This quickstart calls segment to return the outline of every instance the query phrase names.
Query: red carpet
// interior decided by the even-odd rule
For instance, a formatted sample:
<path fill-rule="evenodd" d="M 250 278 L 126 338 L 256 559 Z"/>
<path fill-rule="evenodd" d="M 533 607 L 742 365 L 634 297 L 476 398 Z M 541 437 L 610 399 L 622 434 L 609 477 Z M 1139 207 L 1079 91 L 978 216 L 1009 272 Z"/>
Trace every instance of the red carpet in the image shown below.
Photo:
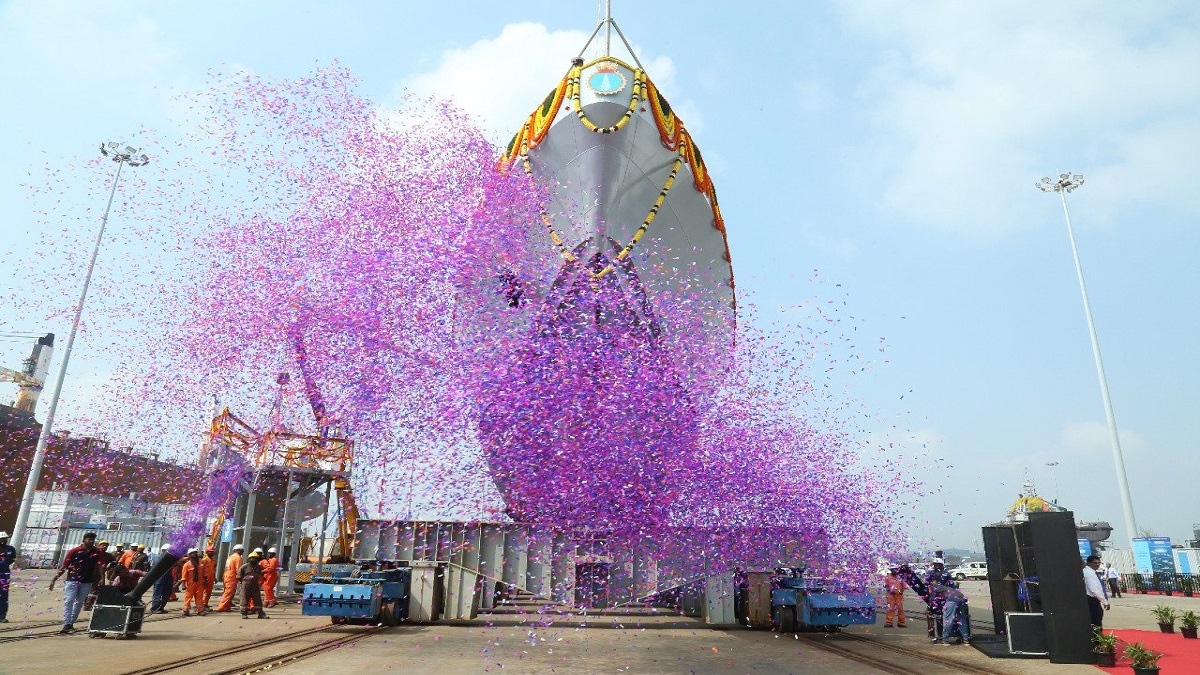
<path fill-rule="evenodd" d="M 1134 642 L 1143 642 L 1147 648 L 1164 654 L 1158 664 L 1164 675 L 1189 674 L 1200 673 L 1200 640 L 1185 640 L 1179 633 L 1165 634 L 1160 632 L 1128 629 L 1115 629 L 1118 639 L 1117 654 L 1118 658 L 1116 668 L 1098 668 L 1102 671 L 1127 675 L 1131 674 L 1130 663 L 1122 655 L 1125 645 Z"/>

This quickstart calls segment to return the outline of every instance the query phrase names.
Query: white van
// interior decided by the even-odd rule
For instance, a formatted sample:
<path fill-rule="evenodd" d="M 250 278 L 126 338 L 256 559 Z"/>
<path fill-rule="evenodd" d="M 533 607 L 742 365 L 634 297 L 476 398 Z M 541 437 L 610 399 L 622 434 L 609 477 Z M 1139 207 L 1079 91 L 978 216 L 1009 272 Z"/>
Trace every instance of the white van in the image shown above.
<path fill-rule="evenodd" d="M 987 562 L 964 562 L 957 567 L 949 571 L 953 578 L 957 580 L 976 579 L 987 579 Z"/>

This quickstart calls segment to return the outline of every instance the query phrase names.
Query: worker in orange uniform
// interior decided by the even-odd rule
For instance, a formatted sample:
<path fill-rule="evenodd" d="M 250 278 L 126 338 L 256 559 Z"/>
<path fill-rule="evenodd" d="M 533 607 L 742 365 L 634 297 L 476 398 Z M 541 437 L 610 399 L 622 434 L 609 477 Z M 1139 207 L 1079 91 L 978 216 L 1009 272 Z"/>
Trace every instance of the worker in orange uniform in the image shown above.
<path fill-rule="evenodd" d="M 903 604 L 904 591 L 906 587 L 905 583 L 898 575 L 898 568 L 891 568 L 888 574 L 884 579 L 884 584 L 886 596 L 886 614 L 884 627 L 893 628 L 893 620 L 896 619 L 896 625 L 902 628 L 906 626 L 906 619 Z"/>
<path fill-rule="evenodd" d="M 125 550 L 117 561 L 119 564 L 127 569 L 133 569 L 132 564 L 133 560 L 137 553 L 138 547 L 138 543 L 132 543 L 126 551 Z"/>
<path fill-rule="evenodd" d="M 217 612 L 227 612 L 232 611 L 232 605 L 238 586 L 238 571 L 243 563 L 242 553 L 244 549 L 243 545 L 238 544 L 233 547 L 233 551 L 227 559 L 223 576 L 223 594 L 216 609 Z"/>
<path fill-rule="evenodd" d="M 207 579 L 204 575 L 206 567 L 202 563 L 197 549 L 193 548 L 188 550 L 186 558 L 181 570 L 181 577 L 184 585 L 183 616 L 191 616 L 191 604 L 195 604 L 199 615 L 205 614 L 203 602 L 204 591 L 207 586 Z"/>
<path fill-rule="evenodd" d="M 260 564 L 260 569 L 262 573 L 261 584 L 264 596 L 264 607 L 272 607 L 277 606 L 276 589 L 279 579 L 280 562 L 277 556 L 277 549 L 272 547 L 267 550 L 265 557 Z"/>
<path fill-rule="evenodd" d="M 209 601 L 215 584 L 216 564 L 216 549 L 212 547 L 206 548 L 205 555 L 199 559 L 201 567 L 201 575 L 205 582 L 200 601 L 200 606 L 199 615 L 207 614 L 210 609 Z"/>

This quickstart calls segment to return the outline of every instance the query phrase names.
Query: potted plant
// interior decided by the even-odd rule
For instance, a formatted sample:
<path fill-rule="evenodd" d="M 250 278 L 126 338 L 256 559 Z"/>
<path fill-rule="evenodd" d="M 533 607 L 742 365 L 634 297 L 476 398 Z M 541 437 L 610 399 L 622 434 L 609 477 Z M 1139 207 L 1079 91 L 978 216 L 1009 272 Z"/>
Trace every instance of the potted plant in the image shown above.
<path fill-rule="evenodd" d="M 1197 615 L 1196 612 L 1189 610 L 1180 616 L 1181 625 L 1180 632 L 1185 639 L 1197 639 L 1197 628 L 1200 623 L 1200 615 Z"/>
<path fill-rule="evenodd" d="M 1128 645 L 1124 651 L 1124 656 L 1131 661 L 1131 666 L 1135 675 L 1157 675 L 1160 669 L 1157 664 L 1163 654 L 1146 648 L 1144 644 L 1139 642 Z"/>
<path fill-rule="evenodd" d="M 1179 586 L 1185 597 L 1193 597 L 1195 586 L 1195 580 L 1189 575 L 1179 575 Z"/>
<path fill-rule="evenodd" d="M 1110 631 L 1106 635 L 1099 627 L 1094 627 L 1092 639 L 1096 661 L 1096 665 L 1100 667 L 1115 667 L 1116 655 L 1117 637 L 1114 632 Z"/>
<path fill-rule="evenodd" d="M 1162 633 L 1174 633 L 1174 622 L 1178 615 L 1175 608 L 1167 605 L 1160 604 L 1152 610 Z"/>
<path fill-rule="evenodd" d="M 1173 580 L 1169 574 L 1156 574 L 1157 579 L 1156 582 L 1157 589 L 1165 595 L 1169 596 L 1173 595 Z"/>
<path fill-rule="evenodd" d="M 1133 573 L 1131 577 L 1132 586 L 1139 594 L 1147 594 L 1147 588 L 1144 576 L 1139 573 Z"/>

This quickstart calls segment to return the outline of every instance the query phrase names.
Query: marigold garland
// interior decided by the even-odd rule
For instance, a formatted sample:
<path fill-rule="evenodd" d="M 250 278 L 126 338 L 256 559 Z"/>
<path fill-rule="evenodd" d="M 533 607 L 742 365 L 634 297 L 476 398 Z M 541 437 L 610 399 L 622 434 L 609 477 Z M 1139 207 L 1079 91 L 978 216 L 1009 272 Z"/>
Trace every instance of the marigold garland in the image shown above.
<path fill-rule="evenodd" d="M 684 133 L 683 124 L 674 113 L 669 104 L 653 83 L 647 78 L 644 84 L 646 91 L 646 99 L 658 129 L 663 146 L 670 150 L 678 150 Z"/>
<path fill-rule="evenodd" d="M 584 66 L 573 67 L 573 76 L 571 94 L 571 100 L 578 118 L 587 129 L 595 133 L 608 134 L 618 131 L 630 120 L 641 103 L 644 89 L 645 73 L 640 70 L 634 70 L 634 79 L 629 106 L 621 118 L 611 126 L 602 128 L 597 126 L 587 118 L 580 100 L 581 87 L 580 83 L 581 73 Z"/>
<path fill-rule="evenodd" d="M 655 218 L 675 182 L 678 173 L 684 162 L 684 157 L 681 155 L 676 158 L 669 175 L 648 214 L 631 239 L 617 254 L 616 260 L 624 260 L 644 235 Z M 551 239 L 567 261 L 573 263 L 577 261 L 577 257 L 568 250 L 563 239 L 555 230 L 549 213 L 543 210 L 540 215 L 549 232 Z M 612 272 L 615 266 L 611 263 L 597 272 L 589 271 L 593 278 L 598 279 Z M 524 163 L 524 167 L 527 173 L 532 175 L 532 169 L 527 157 Z"/>
<path fill-rule="evenodd" d="M 525 156 L 544 139 L 562 105 L 563 100 L 573 85 L 578 86 L 579 67 L 572 67 L 556 87 L 549 93 L 540 106 L 531 113 L 526 121 L 510 141 L 498 163 L 501 168 L 509 168 L 518 157 Z"/>
<path fill-rule="evenodd" d="M 669 178 L 647 217 L 631 240 L 618 254 L 617 259 L 624 259 L 648 229 L 675 180 L 682 163 L 686 161 L 693 174 L 693 183 L 696 189 L 708 198 L 714 217 L 714 227 L 721 233 L 725 247 L 725 260 L 730 261 L 727 233 L 713 183 L 698 147 L 663 95 L 645 73 L 611 57 L 605 57 L 580 66 L 573 66 L 556 87 L 530 116 L 510 142 L 497 164 L 507 169 L 519 158 L 524 158 L 525 171 L 532 175 L 528 155 L 544 138 L 562 106 L 563 100 L 569 98 L 577 117 L 586 128 L 595 133 L 612 134 L 624 127 L 643 103 L 648 106 L 665 148 L 680 152 Z M 580 100 L 582 71 L 601 61 L 614 62 L 634 72 L 629 107 L 615 124 L 602 128 L 594 124 L 585 114 Z M 578 261 L 554 229 L 550 215 L 544 210 L 541 215 L 553 242 L 568 262 Z M 614 265 L 610 264 L 598 272 L 591 273 L 596 279 L 612 271 Z"/>
<path fill-rule="evenodd" d="M 659 211 L 675 181 L 679 170 L 684 161 L 682 155 L 676 158 L 668 178 L 645 219 L 630 241 L 616 256 L 618 260 L 624 259 L 643 236 Z M 606 269 L 596 276 L 602 276 L 613 268 L 610 264 Z"/>

